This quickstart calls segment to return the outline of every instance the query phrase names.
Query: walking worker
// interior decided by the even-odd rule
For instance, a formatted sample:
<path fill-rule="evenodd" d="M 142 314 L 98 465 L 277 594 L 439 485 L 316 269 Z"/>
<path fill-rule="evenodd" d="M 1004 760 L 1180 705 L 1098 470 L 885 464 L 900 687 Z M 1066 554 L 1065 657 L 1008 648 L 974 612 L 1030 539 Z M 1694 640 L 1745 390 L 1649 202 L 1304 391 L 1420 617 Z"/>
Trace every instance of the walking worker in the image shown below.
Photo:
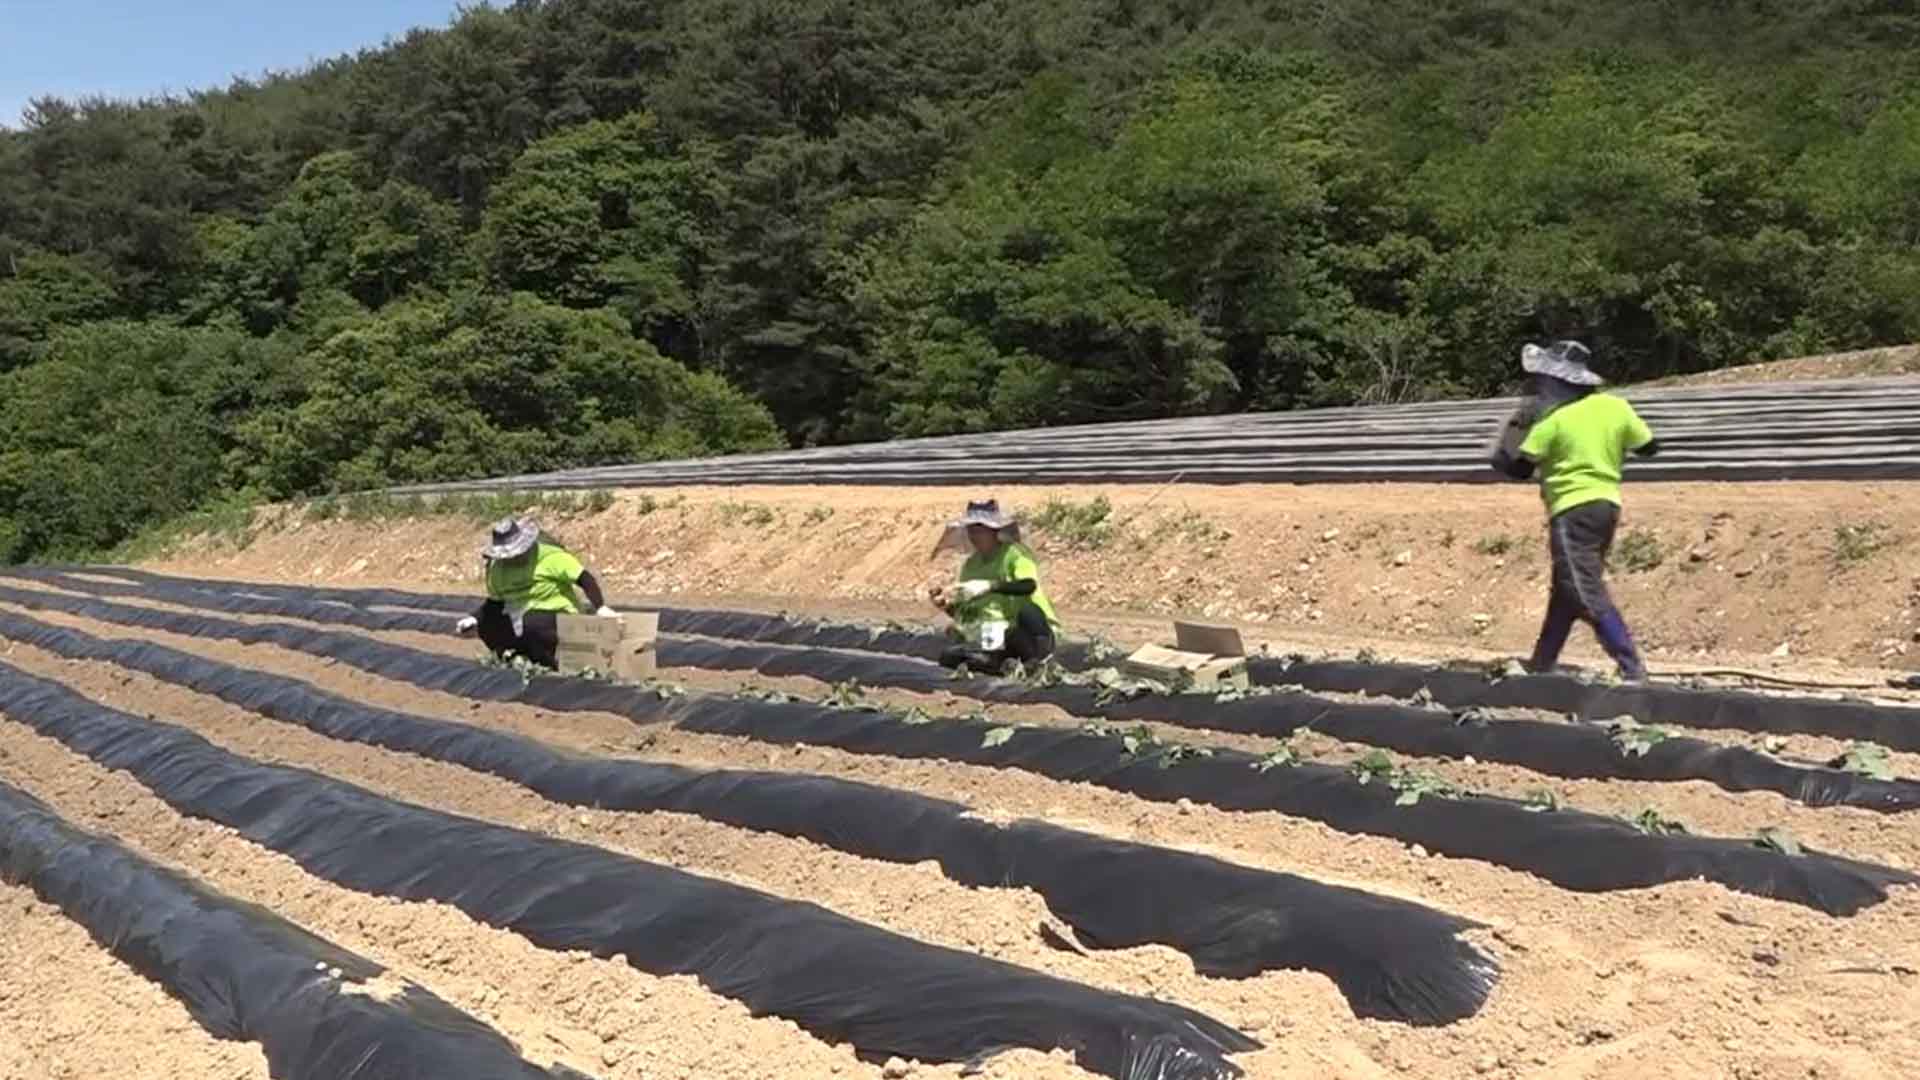
<path fill-rule="evenodd" d="M 963 517 L 949 526 L 949 534 L 962 533 L 970 554 L 961 567 L 957 583 L 935 590 L 935 604 L 952 616 L 955 645 L 941 657 L 942 665 L 999 674 L 1010 659 L 1032 665 L 1053 654 L 1060 624 L 1056 612 L 1040 584 L 1037 559 L 1021 541 L 1017 520 L 1001 511 L 997 500 L 970 502 Z"/>
<path fill-rule="evenodd" d="M 1626 682 L 1644 682 L 1647 672 L 1624 619 L 1614 604 L 1604 580 L 1605 565 L 1620 519 L 1622 466 L 1628 453 L 1650 458 L 1660 450 L 1654 434 L 1626 400 L 1599 390 L 1605 381 L 1589 368 L 1590 351 L 1577 341 L 1561 341 L 1545 347 L 1529 344 L 1522 349 L 1522 368 L 1533 380 L 1533 397 L 1521 407 L 1492 458 L 1493 468 L 1521 481 L 1538 476 L 1549 519 L 1552 587 L 1548 608 L 1528 669 L 1540 673 L 1553 671 L 1576 619 L 1589 623 Z"/>
<path fill-rule="evenodd" d="M 507 518 L 493 525 L 489 545 L 483 549 L 487 598 L 475 614 L 460 619 L 455 628 L 460 635 L 476 634 L 497 657 L 516 655 L 547 668 L 557 668 L 558 615 L 592 612 L 603 617 L 618 615 L 606 602 L 600 584 L 576 556 L 557 543 L 542 541 L 539 526 L 531 520 Z"/>

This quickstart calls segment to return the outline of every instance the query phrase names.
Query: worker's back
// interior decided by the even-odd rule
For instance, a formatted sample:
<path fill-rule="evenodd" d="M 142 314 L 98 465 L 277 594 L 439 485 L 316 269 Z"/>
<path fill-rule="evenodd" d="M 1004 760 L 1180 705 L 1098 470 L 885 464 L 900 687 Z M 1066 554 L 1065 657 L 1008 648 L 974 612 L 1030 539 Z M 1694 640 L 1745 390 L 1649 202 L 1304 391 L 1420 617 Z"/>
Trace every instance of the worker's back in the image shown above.
<path fill-rule="evenodd" d="M 1537 464 L 1543 495 L 1550 517 L 1575 507 L 1600 500 L 1621 504 L 1622 465 L 1628 452 L 1648 446 L 1653 440 L 1653 433 L 1626 400 L 1611 394 L 1595 392 L 1555 409 L 1533 425 L 1519 451 Z"/>
<path fill-rule="evenodd" d="M 574 585 L 585 569 L 574 555 L 559 545 L 541 541 L 526 559 L 503 561 L 490 561 L 487 566 L 486 585 L 489 598 L 501 601 L 511 610 L 574 612 L 583 610 L 576 596 Z"/>

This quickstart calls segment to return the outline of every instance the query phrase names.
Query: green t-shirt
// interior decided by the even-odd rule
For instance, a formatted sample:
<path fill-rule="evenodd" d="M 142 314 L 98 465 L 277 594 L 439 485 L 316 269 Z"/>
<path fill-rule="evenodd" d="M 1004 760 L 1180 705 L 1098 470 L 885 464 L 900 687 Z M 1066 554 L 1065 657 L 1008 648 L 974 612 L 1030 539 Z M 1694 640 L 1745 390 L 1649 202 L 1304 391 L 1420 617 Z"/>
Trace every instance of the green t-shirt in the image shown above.
<path fill-rule="evenodd" d="M 1031 601 L 1056 629 L 1060 624 L 1057 615 L 1043 589 L 1038 587 L 1039 575 L 1037 562 L 1029 549 L 1018 543 L 1004 543 L 987 555 L 975 553 L 964 562 L 958 580 L 984 580 L 996 583 L 1031 579 L 1036 582 L 1036 591 L 1026 598 L 993 593 L 956 605 L 955 620 L 964 626 L 992 620 L 1014 623 L 1023 606 Z"/>
<path fill-rule="evenodd" d="M 1590 502 L 1605 501 L 1620 505 L 1622 465 L 1627 453 L 1645 447 L 1655 439 L 1652 432 L 1627 401 L 1611 394 L 1595 393 L 1551 412 L 1531 428 L 1519 451 L 1537 464 L 1543 496 L 1550 518 Z"/>
<path fill-rule="evenodd" d="M 512 611 L 577 612 L 581 610 L 574 586 L 585 571 L 582 563 L 564 548 L 539 542 L 530 557 L 508 562 L 490 561 L 487 568 L 486 583 L 488 598 L 502 602 Z"/>

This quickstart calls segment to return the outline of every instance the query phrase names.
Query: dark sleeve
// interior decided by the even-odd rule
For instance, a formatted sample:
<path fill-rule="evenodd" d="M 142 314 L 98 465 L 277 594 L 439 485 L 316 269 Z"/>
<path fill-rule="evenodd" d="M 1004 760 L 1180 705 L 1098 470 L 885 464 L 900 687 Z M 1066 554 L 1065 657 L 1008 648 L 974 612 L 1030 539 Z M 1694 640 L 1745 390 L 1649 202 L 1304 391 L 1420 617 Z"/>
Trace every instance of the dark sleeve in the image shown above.
<path fill-rule="evenodd" d="M 504 615 L 505 608 L 503 602 L 497 599 L 488 598 L 482 604 L 473 614 L 476 619 L 484 620 L 491 614 L 495 616 Z"/>
<path fill-rule="evenodd" d="M 605 598 L 600 584 L 591 572 L 583 569 L 581 574 L 576 583 L 587 601 L 588 610 L 596 611 L 605 605 Z"/>
<path fill-rule="evenodd" d="M 1017 597 L 1024 597 L 1032 595 L 1038 589 L 1038 582 L 1033 579 L 1021 579 L 997 583 L 992 591 L 998 594 Z"/>
<path fill-rule="evenodd" d="M 1662 446 L 1658 439 L 1651 441 L 1634 451 L 1636 456 L 1644 458 L 1653 458 L 1661 452 Z"/>
<path fill-rule="evenodd" d="M 1533 460 L 1523 455 L 1510 452 L 1503 447 L 1494 451 L 1489 464 L 1497 471 L 1515 480 L 1527 480 L 1533 477 L 1536 465 Z"/>

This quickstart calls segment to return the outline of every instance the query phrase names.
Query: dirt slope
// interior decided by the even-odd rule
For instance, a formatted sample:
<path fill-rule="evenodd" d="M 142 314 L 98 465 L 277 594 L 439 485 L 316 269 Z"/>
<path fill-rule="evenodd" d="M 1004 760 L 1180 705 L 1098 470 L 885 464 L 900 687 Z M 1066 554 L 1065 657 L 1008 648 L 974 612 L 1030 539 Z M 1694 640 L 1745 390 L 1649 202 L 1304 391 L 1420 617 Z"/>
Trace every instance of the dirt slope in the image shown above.
<path fill-rule="evenodd" d="M 619 595 L 908 619 L 931 617 L 922 598 L 927 581 L 953 573 L 954 557 L 929 558 L 940 527 L 970 495 L 993 494 L 1031 515 L 1056 500 L 1081 508 L 1105 498 L 1112 509 L 1102 523 L 1031 530 L 1049 588 L 1071 627 L 1147 635 L 1175 613 L 1241 623 L 1257 639 L 1310 651 L 1367 645 L 1401 655 L 1519 653 L 1529 648 L 1543 604 L 1548 572 L 1541 507 L 1529 486 L 1008 487 L 987 494 L 939 488 L 692 488 L 669 495 L 625 492 L 610 511 L 546 523 L 585 557 Z M 1657 666 L 1831 660 L 1867 667 L 1904 667 L 1920 623 L 1920 483 L 1645 484 L 1630 489 L 1615 590 Z M 449 516 L 402 521 L 316 523 L 282 510 L 242 549 L 216 541 L 196 541 L 152 566 L 186 574 L 389 584 L 440 590 L 477 588 L 482 524 Z M 1598 660 L 1590 641 L 1578 634 L 1570 659 Z"/>

